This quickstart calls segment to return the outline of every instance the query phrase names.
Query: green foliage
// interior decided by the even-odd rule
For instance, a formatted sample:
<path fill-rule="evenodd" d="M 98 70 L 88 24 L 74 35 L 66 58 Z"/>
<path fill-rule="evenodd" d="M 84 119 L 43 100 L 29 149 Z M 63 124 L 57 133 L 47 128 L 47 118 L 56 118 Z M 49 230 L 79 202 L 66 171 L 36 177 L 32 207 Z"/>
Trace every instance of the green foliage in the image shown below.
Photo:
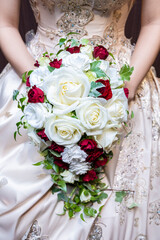
<path fill-rule="evenodd" d="M 96 90 L 105 86 L 100 82 L 96 82 L 92 81 L 91 84 L 90 91 L 88 96 L 93 97 L 97 97 L 101 95 L 101 93 L 100 93 Z"/>
<path fill-rule="evenodd" d="M 89 40 L 87 39 L 81 39 L 81 44 L 83 45 L 87 45 L 89 42 Z"/>
<path fill-rule="evenodd" d="M 130 79 L 130 77 L 134 69 L 133 67 L 129 67 L 131 66 L 125 64 L 125 65 L 121 67 L 123 68 L 121 68 L 119 73 L 122 80 L 125 81 L 129 81 Z"/>
<path fill-rule="evenodd" d="M 92 63 L 90 63 L 90 71 L 95 72 L 97 77 L 97 78 L 106 77 L 106 74 L 101 70 L 99 66 L 100 66 L 101 62 L 102 61 L 95 61 Z"/>
<path fill-rule="evenodd" d="M 59 41 L 59 46 L 62 47 L 65 43 L 67 39 L 68 38 L 61 38 Z"/>
<path fill-rule="evenodd" d="M 27 79 L 26 80 L 27 74 L 27 72 L 26 72 L 22 74 L 22 82 L 25 83 L 26 83 Z"/>
<path fill-rule="evenodd" d="M 48 70 L 51 72 L 52 72 L 56 69 L 54 67 L 48 66 Z"/>
<path fill-rule="evenodd" d="M 121 203 L 126 195 L 127 195 L 126 191 L 118 191 L 120 192 L 116 192 L 116 196 L 115 201 Z"/>
<path fill-rule="evenodd" d="M 18 90 L 14 90 L 13 93 L 13 101 L 16 100 L 17 100 L 17 96 L 19 95 L 19 91 Z"/>

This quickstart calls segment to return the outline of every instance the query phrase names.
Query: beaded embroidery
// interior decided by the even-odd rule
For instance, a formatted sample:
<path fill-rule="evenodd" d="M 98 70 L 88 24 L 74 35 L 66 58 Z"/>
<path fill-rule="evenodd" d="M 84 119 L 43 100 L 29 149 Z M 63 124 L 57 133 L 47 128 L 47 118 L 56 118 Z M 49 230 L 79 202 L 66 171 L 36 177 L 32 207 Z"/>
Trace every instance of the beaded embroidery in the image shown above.
<path fill-rule="evenodd" d="M 24 236 L 22 240 L 49 240 L 49 237 L 47 236 L 41 236 L 41 228 L 38 224 L 38 222 L 36 219 L 31 226 L 29 230 Z"/>
<path fill-rule="evenodd" d="M 149 217 L 150 223 L 149 221 L 150 225 L 153 221 L 156 225 L 160 225 L 160 200 L 156 200 L 158 201 L 155 201 L 149 204 Z"/>

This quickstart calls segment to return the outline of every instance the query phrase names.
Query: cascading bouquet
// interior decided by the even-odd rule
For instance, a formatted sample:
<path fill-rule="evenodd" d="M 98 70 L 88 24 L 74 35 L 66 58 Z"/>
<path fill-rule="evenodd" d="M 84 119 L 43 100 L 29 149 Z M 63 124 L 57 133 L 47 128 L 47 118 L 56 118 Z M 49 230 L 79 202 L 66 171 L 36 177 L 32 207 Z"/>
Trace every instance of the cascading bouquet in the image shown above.
<path fill-rule="evenodd" d="M 36 69 L 24 74 L 22 78 L 26 85 L 26 93 L 20 96 L 18 90 L 14 90 L 13 99 L 18 101 L 18 107 L 22 110 L 23 115 L 17 125 L 17 130 L 14 135 L 15 139 L 22 126 L 28 130 L 28 135 L 35 144 L 39 146 L 39 152 L 45 159 L 33 165 L 43 165 L 45 169 L 48 169 L 53 182 L 52 193 L 57 193 L 58 201 L 64 201 L 63 214 L 68 212 L 70 219 L 74 216 L 76 212 L 81 212 L 80 217 L 84 221 L 84 214 L 91 217 L 95 216 L 98 212 L 92 206 L 94 202 L 99 203 L 108 196 L 106 192 L 107 187 L 103 180 L 103 168 L 112 157 L 112 153 L 111 149 L 117 140 L 123 125 L 126 123 L 128 112 L 128 90 L 124 88 L 124 81 L 129 80 L 133 69 L 125 65 L 118 71 L 115 64 L 113 55 L 103 46 L 92 46 L 86 38 L 81 40 L 62 38 L 59 42 L 60 49 L 55 55 L 46 53 L 35 62 Z M 121 201 L 125 193 L 123 192 L 117 194 L 117 201 Z M 100 206 L 99 211 L 103 208 Z"/>

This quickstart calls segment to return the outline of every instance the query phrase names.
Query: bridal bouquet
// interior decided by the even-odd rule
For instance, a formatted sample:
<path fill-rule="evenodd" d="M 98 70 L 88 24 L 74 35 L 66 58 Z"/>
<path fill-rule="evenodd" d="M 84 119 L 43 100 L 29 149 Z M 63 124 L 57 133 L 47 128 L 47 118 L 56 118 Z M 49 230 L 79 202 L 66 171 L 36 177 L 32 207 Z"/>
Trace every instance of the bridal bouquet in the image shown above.
<path fill-rule="evenodd" d="M 19 132 L 21 126 L 27 128 L 29 137 L 39 148 L 39 152 L 45 159 L 34 165 L 43 165 L 45 169 L 48 169 L 53 182 L 52 193 L 57 193 L 58 201 L 64 201 L 63 214 L 68 213 L 71 219 L 77 212 L 81 212 L 80 217 L 84 221 L 84 214 L 88 216 L 93 217 L 101 211 L 102 205 L 97 212 L 92 206 L 94 202 L 99 203 L 108 196 L 106 192 L 107 187 L 103 180 L 103 168 L 112 157 L 112 147 L 118 139 L 120 131 L 127 120 L 128 110 L 128 89 L 124 89 L 124 81 L 129 80 L 133 69 L 125 65 L 118 71 L 115 64 L 113 55 L 103 46 L 92 46 L 86 38 L 79 41 L 72 39 L 62 38 L 59 42 L 60 50 L 55 54 L 44 53 L 42 57 L 35 62 L 36 69 L 23 75 L 23 81 L 26 82 L 26 93 L 19 97 L 19 92 L 15 89 L 13 97 L 18 103 L 18 107 L 22 110 L 23 114 L 22 118 L 17 124 L 17 130 L 14 136 Z M 121 196 L 117 196 L 117 201 L 125 194 L 121 192 Z"/>

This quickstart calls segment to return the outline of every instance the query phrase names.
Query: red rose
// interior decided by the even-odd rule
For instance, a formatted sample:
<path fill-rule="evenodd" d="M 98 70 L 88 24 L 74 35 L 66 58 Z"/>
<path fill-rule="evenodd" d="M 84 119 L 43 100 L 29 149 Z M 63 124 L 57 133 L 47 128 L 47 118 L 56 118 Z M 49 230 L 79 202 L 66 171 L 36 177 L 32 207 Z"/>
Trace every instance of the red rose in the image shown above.
<path fill-rule="evenodd" d="M 52 142 L 51 146 L 49 147 L 48 148 L 59 153 L 63 152 L 64 151 L 64 147 L 55 143 L 56 142 Z"/>
<path fill-rule="evenodd" d="M 106 80 L 100 79 L 95 82 L 100 82 L 105 86 L 96 90 L 102 94 L 98 97 L 102 98 L 106 98 L 104 99 L 108 100 L 112 98 L 112 91 L 110 85 L 109 80 Z"/>
<path fill-rule="evenodd" d="M 32 86 L 30 84 L 29 77 L 27 77 L 26 86 L 28 87 Z"/>
<path fill-rule="evenodd" d="M 98 178 L 95 171 L 93 170 L 88 171 L 83 177 L 82 180 L 86 182 L 93 181 L 93 180 Z"/>
<path fill-rule="evenodd" d="M 94 167 L 96 168 L 106 165 L 107 161 L 108 163 L 108 158 L 107 157 L 103 157 L 103 159 L 98 159 L 98 160 L 94 162 Z"/>
<path fill-rule="evenodd" d="M 29 90 L 28 95 L 28 102 L 31 103 L 39 103 L 37 102 L 43 103 L 44 101 L 44 94 L 42 90 L 38 88 L 34 85 L 32 88 L 32 89 Z"/>
<path fill-rule="evenodd" d="M 87 157 L 86 161 L 91 162 L 95 161 L 96 159 L 100 157 L 103 153 L 103 149 L 101 148 L 96 148 L 96 149 L 89 151 L 87 151 L 87 154 L 89 154 Z"/>
<path fill-rule="evenodd" d="M 108 57 L 109 53 L 106 48 L 101 45 L 94 47 L 93 56 L 95 58 L 99 57 L 99 58 L 104 60 Z"/>
<path fill-rule="evenodd" d="M 34 65 L 35 67 L 39 67 L 40 65 L 36 59 L 36 61 Z"/>
<path fill-rule="evenodd" d="M 46 134 L 45 133 L 45 129 L 43 129 L 38 132 L 37 133 L 38 136 L 45 141 L 48 141 L 49 140 Z"/>
<path fill-rule="evenodd" d="M 80 49 L 81 45 L 79 46 L 80 47 L 76 46 L 70 48 L 69 46 L 66 50 L 67 51 L 71 53 L 71 54 L 76 53 L 80 53 Z"/>
<path fill-rule="evenodd" d="M 68 164 L 63 162 L 61 158 L 58 158 L 54 157 L 54 164 L 55 164 L 64 169 L 68 170 L 69 169 L 69 165 Z"/>
<path fill-rule="evenodd" d="M 128 98 L 129 94 L 129 92 L 128 88 L 124 88 L 124 92 L 127 98 Z"/>
<path fill-rule="evenodd" d="M 60 68 L 62 64 L 62 59 L 59 60 L 59 61 L 56 59 L 53 60 L 53 61 L 49 63 L 50 66 L 54 68 Z"/>
<path fill-rule="evenodd" d="M 86 139 L 82 140 L 79 144 L 79 146 L 80 146 L 82 150 L 86 151 L 87 150 L 91 150 L 97 148 L 97 144 L 96 141 L 95 141 L 91 139 Z"/>

